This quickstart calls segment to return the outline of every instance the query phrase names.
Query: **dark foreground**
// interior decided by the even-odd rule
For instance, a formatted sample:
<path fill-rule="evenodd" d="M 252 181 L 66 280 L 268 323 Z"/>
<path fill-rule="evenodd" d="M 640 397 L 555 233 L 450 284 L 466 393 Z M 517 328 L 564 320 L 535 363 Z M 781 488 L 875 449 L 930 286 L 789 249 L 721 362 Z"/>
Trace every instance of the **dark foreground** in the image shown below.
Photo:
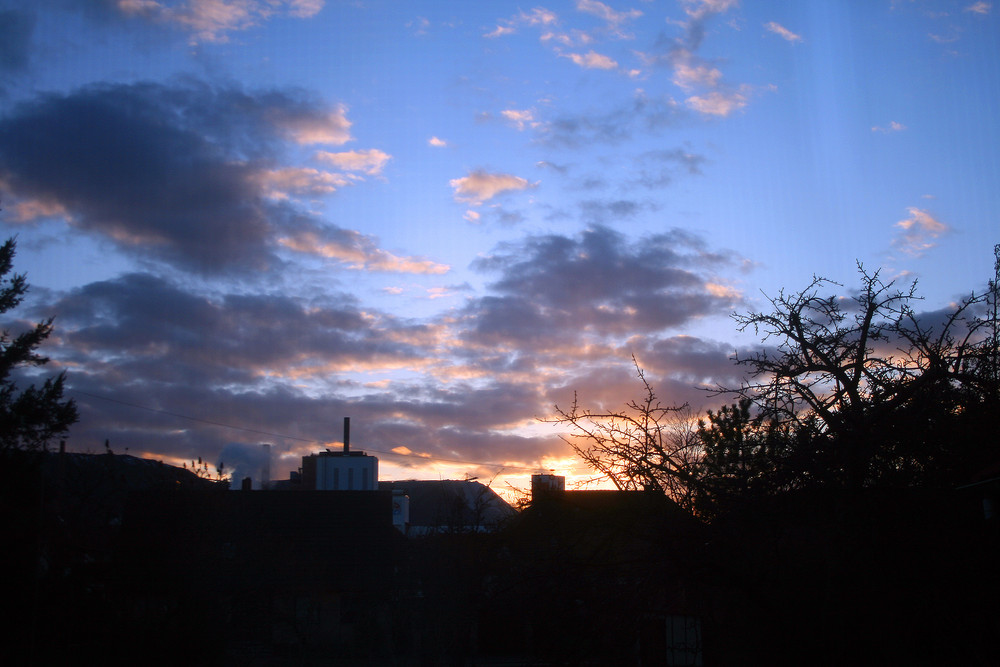
<path fill-rule="evenodd" d="M 741 506 L 711 525 L 699 524 L 662 497 L 642 493 L 568 492 L 545 497 L 490 533 L 455 525 L 434 536 L 406 538 L 390 524 L 392 495 L 384 492 L 233 492 L 165 467 L 105 454 L 62 464 L 56 457 L 8 456 L 2 461 L 3 604 L 16 618 L 4 625 L 4 664 L 92 664 L 120 660 L 145 664 L 326 665 L 994 665 L 1000 636 L 1000 533 L 995 520 L 985 520 L 976 489 L 787 495 Z"/>

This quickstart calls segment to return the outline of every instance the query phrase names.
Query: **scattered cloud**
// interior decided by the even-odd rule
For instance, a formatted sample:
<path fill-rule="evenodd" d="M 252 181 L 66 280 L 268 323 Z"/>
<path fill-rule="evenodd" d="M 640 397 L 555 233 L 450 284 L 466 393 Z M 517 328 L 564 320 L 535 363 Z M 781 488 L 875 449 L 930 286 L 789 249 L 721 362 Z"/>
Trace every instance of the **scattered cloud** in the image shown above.
<path fill-rule="evenodd" d="M 523 131 L 527 127 L 539 127 L 539 122 L 535 119 L 534 114 L 531 110 L 522 110 L 508 109 L 501 111 L 501 115 L 512 125 L 518 129 Z"/>
<path fill-rule="evenodd" d="M 489 173 L 484 170 L 475 170 L 467 176 L 454 179 L 449 182 L 454 191 L 455 200 L 479 205 L 505 192 L 523 190 L 533 186 L 525 179 L 514 175 Z"/>
<path fill-rule="evenodd" d="M 430 21 L 425 17 L 420 16 L 413 20 L 408 22 L 405 26 L 409 29 L 412 30 L 415 35 L 422 36 L 426 35 L 430 26 Z"/>
<path fill-rule="evenodd" d="M 449 145 L 448 142 L 436 136 L 432 136 L 428 141 L 428 145 L 435 147 L 446 147 Z"/>
<path fill-rule="evenodd" d="M 687 22 L 681 24 L 685 29 L 683 43 L 687 49 L 694 51 L 698 49 L 705 35 L 707 22 L 715 15 L 724 13 L 738 5 L 738 0 L 680 0 L 689 19 Z"/>
<path fill-rule="evenodd" d="M 898 132 L 908 129 L 906 126 L 896 121 L 892 121 L 886 126 L 874 126 L 871 128 L 872 132 L 882 133 L 884 134 Z"/>
<path fill-rule="evenodd" d="M 316 153 L 316 159 L 329 163 L 341 169 L 348 171 L 362 172 L 371 176 L 379 175 L 385 166 L 392 157 L 386 153 L 376 149 L 342 152 L 335 153 L 322 151 Z"/>
<path fill-rule="evenodd" d="M 332 193 L 341 188 L 353 184 L 355 180 L 342 174 L 327 172 L 305 167 L 287 167 L 282 169 L 264 170 L 257 173 L 265 196 L 273 199 L 286 200 L 293 196 L 320 196 Z"/>
<path fill-rule="evenodd" d="M 585 54 L 571 53 L 561 55 L 571 60 L 577 65 L 586 69 L 593 69 L 610 70 L 618 68 L 618 63 L 610 57 L 591 50 Z"/>
<path fill-rule="evenodd" d="M 493 30 L 483 36 L 490 38 L 498 38 L 515 33 L 519 27 L 523 26 L 536 27 L 554 25 L 558 20 L 557 15 L 553 12 L 544 8 L 538 7 L 528 12 L 523 11 L 509 19 L 501 19 Z"/>
<path fill-rule="evenodd" d="M 907 210 L 910 217 L 895 223 L 895 227 L 899 230 L 896 237 L 892 242 L 892 246 L 911 256 L 920 257 L 928 250 L 934 247 L 938 238 L 950 231 L 949 227 L 935 218 L 925 210 L 910 206 Z"/>
<path fill-rule="evenodd" d="M 608 31 L 615 36 L 621 38 L 631 38 L 630 34 L 623 31 L 622 26 L 629 21 L 639 18 L 644 14 L 639 10 L 633 9 L 625 11 L 617 11 L 597 0 L 577 0 L 576 7 L 579 11 L 593 15 L 605 21 Z"/>
<path fill-rule="evenodd" d="M 176 26 L 191 32 L 191 42 L 226 42 L 230 32 L 246 30 L 260 24 L 276 15 L 285 15 L 297 18 L 309 18 L 316 15 L 324 6 L 324 0 L 187 0 L 172 6 L 157 0 L 118 0 L 115 5 L 119 11 L 128 16 Z"/>
<path fill-rule="evenodd" d="M 789 30 L 777 22 L 772 21 L 765 24 L 765 27 L 768 31 L 778 35 L 787 41 L 792 42 L 797 42 L 802 41 L 803 38 L 799 35 Z"/>
<path fill-rule="evenodd" d="M 723 73 L 716 64 L 700 56 L 698 52 L 705 37 L 708 23 L 711 18 L 727 11 L 739 4 L 733 0 L 681 0 L 689 20 L 673 22 L 684 30 L 682 35 L 673 39 L 661 38 L 652 52 L 641 52 L 637 54 L 645 65 L 652 67 L 668 67 L 673 70 L 672 82 L 689 96 L 685 100 L 686 107 L 707 116 L 727 116 L 747 105 L 752 86 L 745 84 L 736 87 L 723 83 Z"/>
<path fill-rule="evenodd" d="M 747 98 L 744 92 L 730 91 L 726 92 L 720 91 L 713 91 L 703 95 L 689 96 L 685 101 L 689 107 L 703 114 L 725 117 L 746 106 Z"/>
<path fill-rule="evenodd" d="M 516 28 L 511 25 L 505 25 L 501 24 L 496 26 L 491 32 L 484 34 L 484 37 L 491 38 L 496 38 L 505 36 L 516 32 Z"/>
<path fill-rule="evenodd" d="M 322 144 L 341 145 L 351 140 L 350 129 L 352 123 L 346 118 L 347 106 L 340 103 L 333 111 L 318 113 L 313 109 L 305 108 L 290 108 L 278 107 L 271 111 L 271 120 L 299 144 L 307 145 Z"/>
<path fill-rule="evenodd" d="M 983 15 L 989 14 L 992 8 L 992 3 L 981 0 L 965 7 L 962 11 Z"/>
<path fill-rule="evenodd" d="M 961 37 L 961 29 L 957 26 L 950 26 L 946 34 L 933 33 L 929 33 L 928 36 L 931 40 L 939 44 L 950 44 L 958 41 Z"/>
<path fill-rule="evenodd" d="M 691 17 L 699 17 L 713 13 L 721 13 L 727 11 L 732 8 L 738 6 L 740 0 L 681 0 L 685 10 Z"/>
<path fill-rule="evenodd" d="M 577 114 L 564 113 L 547 122 L 539 130 L 539 139 L 541 143 L 564 147 L 576 147 L 592 143 L 618 144 L 628 140 L 638 131 L 656 133 L 664 128 L 676 125 L 683 114 L 683 108 L 670 96 L 649 97 L 640 89 L 630 102 L 603 112 L 583 111 Z"/>
<path fill-rule="evenodd" d="M 719 83 L 722 77 L 721 71 L 714 67 L 694 57 L 690 52 L 680 48 L 674 55 L 674 73 L 673 82 L 680 87 L 687 90 L 697 87 L 715 88 Z"/>
<path fill-rule="evenodd" d="M 642 154 L 637 157 L 633 171 L 638 174 L 633 182 L 646 188 L 654 189 L 663 187 L 673 182 L 679 172 L 691 175 L 701 175 L 706 159 L 703 155 L 696 154 L 681 148 L 650 151 Z"/>
<path fill-rule="evenodd" d="M 375 239 L 355 231 L 329 226 L 321 231 L 311 230 L 303 230 L 293 235 L 279 239 L 280 245 L 295 251 L 338 261 L 348 268 L 360 270 L 439 275 L 447 272 L 450 267 L 423 258 L 401 257 L 392 254 L 380 248 Z"/>

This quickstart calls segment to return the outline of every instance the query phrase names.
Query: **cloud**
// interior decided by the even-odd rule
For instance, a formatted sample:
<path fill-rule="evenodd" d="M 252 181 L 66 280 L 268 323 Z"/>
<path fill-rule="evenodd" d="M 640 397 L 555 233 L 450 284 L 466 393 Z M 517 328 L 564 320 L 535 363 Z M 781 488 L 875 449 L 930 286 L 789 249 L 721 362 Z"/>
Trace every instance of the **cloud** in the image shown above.
<path fill-rule="evenodd" d="M 477 170 L 464 177 L 453 179 L 448 183 L 454 190 L 455 200 L 479 205 L 505 192 L 522 190 L 532 187 L 526 179 L 508 174 L 497 174 L 489 173 L 483 170 Z"/>
<path fill-rule="evenodd" d="M 680 148 L 644 152 L 637 157 L 635 170 L 638 174 L 634 180 L 636 184 L 653 189 L 663 187 L 673 182 L 679 170 L 690 175 L 702 175 L 701 167 L 706 161 L 705 157 Z"/>
<path fill-rule="evenodd" d="M 347 176 L 340 174 L 322 171 L 313 168 L 299 167 L 288 167 L 279 169 L 260 171 L 257 175 L 260 181 L 265 196 L 275 199 L 284 200 L 288 199 L 292 196 L 320 196 L 332 193 L 341 188 L 353 184 L 354 180 Z"/>
<path fill-rule="evenodd" d="M 965 7 L 962 11 L 984 15 L 989 14 L 992 8 L 992 3 L 980 0 L 980 1 L 974 3 Z"/>
<path fill-rule="evenodd" d="M 29 62 L 32 38 L 35 26 L 35 14 L 17 10 L 1 10 L 0 15 L 0 77 L 12 74 L 18 74 L 23 72 L 27 69 Z"/>
<path fill-rule="evenodd" d="M 629 104 L 623 105 L 602 113 L 587 111 L 575 115 L 565 114 L 558 116 L 539 129 L 539 142 L 557 146 L 574 147 L 594 143 L 617 144 L 628 140 L 638 130 L 654 133 L 665 127 L 671 127 L 678 123 L 684 110 L 669 96 L 650 98 L 642 91 L 638 91 Z"/>
<path fill-rule="evenodd" d="M 694 51 L 699 48 L 704 37 L 708 20 L 715 15 L 723 13 L 738 5 L 738 0 L 680 0 L 690 21 L 681 24 L 685 29 L 685 35 L 683 41 L 685 48 Z"/>
<path fill-rule="evenodd" d="M 501 115 L 519 130 L 523 130 L 527 127 L 538 127 L 539 124 L 534 117 L 532 110 L 521 110 L 510 109 L 501 111 Z"/>
<path fill-rule="evenodd" d="M 19 201 L 13 206 L 13 222 L 20 223 L 27 223 L 43 218 L 61 218 L 65 220 L 70 220 L 71 216 L 65 207 L 57 201 L 47 200 L 28 199 Z"/>
<path fill-rule="evenodd" d="M 743 92 L 731 91 L 714 91 L 701 95 L 689 96 L 685 101 L 689 107 L 703 114 L 725 117 L 747 105 L 747 97 Z"/>
<path fill-rule="evenodd" d="M 581 218 L 586 224 L 597 225 L 609 224 L 635 218 L 646 206 L 639 202 L 625 199 L 607 201 L 593 200 L 586 200 L 579 203 Z"/>
<path fill-rule="evenodd" d="M 734 7 L 738 6 L 740 0 L 682 0 L 682 4 L 689 16 L 700 18 L 709 14 L 725 12 Z"/>
<path fill-rule="evenodd" d="M 43 95 L 14 108 L 0 120 L 0 174 L 8 199 L 23 219 L 59 211 L 75 228 L 107 238 L 128 254 L 150 258 L 202 274 L 260 271 L 276 264 L 276 240 L 286 226 L 302 216 L 287 204 L 291 196 L 321 196 L 353 182 L 353 178 L 307 167 L 281 164 L 289 142 L 342 141 L 348 124 L 342 107 L 331 108 L 299 93 L 277 90 L 249 92 L 233 87 L 216 87 L 189 81 L 181 86 L 147 83 L 95 85 L 69 93 Z M 352 166 L 372 171 L 382 165 L 384 153 L 357 151 Z"/>
<path fill-rule="evenodd" d="M 279 105 L 268 111 L 269 119 L 297 143 L 305 145 L 324 144 L 341 145 L 351 140 L 350 132 L 351 122 L 346 119 L 347 106 L 340 104 L 331 111 L 320 112 L 314 107 Z"/>
<path fill-rule="evenodd" d="M 413 31 L 414 34 L 420 36 L 424 36 L 428 33 L 428 29 L 430 26 L 430 21 L 426 17 L 420 16 L 415 19 L 406 23 L 407 28 Z"/>
<path fill-rule="evenodd" d="M 680 50 L 674 54 L 674 73 L 673 82 L 680 87 L 689 90 L 695 87 L 704 87 L 713 88 L 717 86 L 722 78 L 722 74 L 720 70 L 699 60 L 686 50 Z"/>
<path fill-rule="evenodd" d="M 642 12 L 638 10 L 633 9 L 626 12 L 617 12 L 607 5 L 596 0 L 577 0 L 576 8 L 580 11 L 594 15 L 612 24 L 619 24 L 642 16 Z"/>
<path fill-rule="evenodd" d="M 925 210 L 910 206 L 907 210 L 910 217 L 894 224 L 900 230 L 892 242 L 892 246 L 913 257 L 919 257 L 936 245 L 936 239 L 950 231 L 949 227 L 935 218 Z"/>
<path fill-rule="evenodd" d="M 643 14 L 640 10 L 632 9 L 622 12 L 617 11 L 605 4 L 596 0 L 577 0 L 576 7 L 579 11 L 596 16 L 606 22 L 608 30 L 614 35 L 620 38 L 629 38 L 632 36 L 622 31 L 621 27 L 624 23 L 641 17 Z"/>
<path fill-rule="evenodd" d="M 447 141 L 441 139 L 436 136 L 432 136 L 428 141 L 428 145 L 435 147 L 447 147 L 448 145 Z"/>
<path fill-rule="evenodd" d="M 735 260 L 727 254 L 711 252 L 700 238 L 679 230 L 632 240 L 606 227 L 594 226 L 575 237 L 552 235 L 529 237 L 521 242 L 502 245 L 473 264 L 478 271 L 501 274 L 489 287 L 491 294 L 471 301 L 466 310 L 467 339 L 481 344 L 517 350 L 523 355 L 530 350 L 560 354 L 559 350 L 574 349 L 581 355 L 585 345 L 623 336 L 659 332 L 710 314 L 728 313 L 740 299 L 732 293 L 722 293 L 708 285 L 722 284 L 714 276 L 716 271 L 733 266 Z"/>
<path fill-rule="evenodd" d="M 484 37 L 491 38 L 496 38 L 505 36 L 516 32 L 516 28 L 511 25 L 497 25 L 491 32 L 484 34 Z"/>
<path fill-rule="evenodd" d="M 371 176 L 380 175 L 384 167 L 392 157 L 376 148 L 367 150 L 334 153 L 321 151 L 316 154 L 316 159 L 332 164 L 337 167 L 349 171 L 359 171 Z"/>
<path fill-rule="evenodd" d="M 803 38 L 799 35 L 793 32 L 776 22 L 772 21 L 765 24 L 764 27 L 771 32 L 778 35 L 787 41 L 792 42 L 797 42 L 802 41 Z"/>
<path fill-rule="evenodd" d="M 896 121 L 891 121 L 888 126 L 874 126 L 871 128 L 872 132 L 886 133 L 899 132 L 907 129 L 906 126 Z"/>
<path fill-rule="evenodd" d="M 124 15 L 175 26 L 191 32 L 191 42 L 227 42 L 229 32 L 247 30 L 275 16 L 285 15 L 298 18 L 309 18 L 316 15 L 324 7 L 324 0 L 186 0 L 175 7 L 156 0 L 118 0 L 115 6 Z"/>
<path fill-rule="evenodd" d="M 376 319 L 360 310 L 349 296 L 329 295 L 326 303 L 309 303 L 288 296 L 232 294 L 209 297 L 190 292 L 162 278 L 146 274 L 128 274 L 112 280 L 97 282 L 75 289 L 50 306 L 59 319 L 61 340 L 73 350 L 63 349 L 62 354 L 90 374 L 102 375 L 108 381 L 139 383 L 181 383 L 209 387 L 253 385 L 265 374 L 274 377 L 301 377 L 338 365 L 372 361 L 376 357 L 408 359 L 420 354 L 414 347 L 393 342 L 394 322 L 381 315 Z"/>
<path fill-rule="evenodd" d="M 348 268 L 362 270 L 424 274 L 442 274 L 450 270 L 448 266 L 420 258 L 399 257 L 379 248 L 375 240 L 356 231 L 330 227 L 321 231 L 313 230 L 302 230 L 292 235 L 279 239 L 281 245 L 294 251 L 335 260 L 344 263 Z"/>
<path fill-rule="evenodd" d="M 523 11 L 509 19 L 504 19 L 500 20 L 495 28 L 484 36 L 488 38 L 498 38 L 515 33 L 520 26 L 539 27 L 549 26 L 555 24 L 558 20 L 557 14 L 547 9 L 541 7 L 537 7 L 528 12 Z"/>
<path fill-rule="evenodd" d="M 441 412 L 441 405 L 421 406 L 421 391 L 404 386 L 405 404 L 390 388 L 351 409 L 350 387 L 343 386 L 343 375 L 367 369 L 421 368 L 440 340 L 433 326 L 405 324 L 370 308 L 360 309 L 351 295 L 332 293 L 303 299 L 271 294 L 221 293 L 205 296 L 149 274 L 128 274 L 112 280 L 90 283 L 38 308 L 59 318 L 59 335 L 49 342 L 56 363 L 74 367 L 68 390 L 80 405 L 81 421 L 71 432 L 76 448 L 95 446 L 109 436 L 118 451 L 128 446 L 134 454 L 191 459 L 191 453 L 217 461 L 220 450 L 237 438 L 249 443 L 273 442 L 280 453 L 292 454 L 292 468 L 297 467 L 294 447 L 313 451 L 329 440 L 330 415 L 357 414 L 360 423 L 390 425 L 404 412 L 415 423 Z M 420 442 L 432 448 L 439 440 L 426 432 Z M 450 397 L 453 412 L 462 413 L 459 394 Z M 466 429 L 490 419 L 484 414 L 466 423 Z M 237 429 L 219 428 L 220 424 L 233 424 Z M 206 419 L 217 426 L 205 428 Z"/>
<path fill-rule="evenodd" d="M 585 54 L 579 54 L 575 53 L 563 54 L 563 57 L 569 58 L 577 65 L 586 69 L 595 69 L 610 70 L 618 68 L 618 63 L 610 57 L 591 50 Z"/>
<path fill-rule="evenodd" d="M 704 115 L 725 117 L 746 106 L 752 87 L 746 84 L 734 88 L 723 83 L 723 75 L 720 69 L 697 54 L 705 35 L 707 21 L 717 14 L 727 11 L 739 3 L 728 0 L 685 0 L 682 4 L 690 20 L 678 24 L 685 30 L 681 37 L 672 40 L 662 37 L 653 53 L 639 53 L 641 60 L 649 66 L 669 66 L 673 71 L 672 82 L 690 95 L 685 100 L 687 107 Z"/>

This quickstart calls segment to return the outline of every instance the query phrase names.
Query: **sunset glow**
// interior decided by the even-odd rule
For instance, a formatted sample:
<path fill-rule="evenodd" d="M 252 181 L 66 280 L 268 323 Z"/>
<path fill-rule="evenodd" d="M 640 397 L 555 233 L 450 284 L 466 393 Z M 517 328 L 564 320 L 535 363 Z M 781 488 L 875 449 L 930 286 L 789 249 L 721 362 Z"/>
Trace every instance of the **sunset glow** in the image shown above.
<path fill-rule="evenodd" d="M 572 402 L 613 409 L 639 394 L 632 357 L 644 368 L 661 401 L 701 411 L 722 402 L 698 387 L 739 382 L 732 354 L 760 345 L 748 332 L 737 333 L 730 313 L 767 307 L 766 295 L 807 286 L 815 274 L 854 288 L 858 262 L 891 278 L 918 279 L 926 310 L 940 309 L 993 278 L 993 244 L 1000 241 L 1000 126 L 997 115 L 1000 26 L 993 2 L 914 1 L 741 3 L 736 0 L 561 0 L 528 9 L 512 2 L 165 0 L 0 2 L 0 225 L 17 240 L 16 271 L 26 273 L 33 290 L 3 328 L 54 316 L 56 331 L 41 351 L 53 360 L 45 372 L 63 370 L 81 417 L 66 442 L 71 451 L 128 451 L 172 463 L 202 459 L 238 472 L 259 469 L 261 443 L 272 445 L 272 478 L 286 478 L 303 455 L 340 445 L 342 417 L 352 417 L 352 447 L 378 455 L 383 479 L 478 479 L 512 498 L 536 471 L 566 475 L 568 488 L 593 477 L 545 419 Z"/>

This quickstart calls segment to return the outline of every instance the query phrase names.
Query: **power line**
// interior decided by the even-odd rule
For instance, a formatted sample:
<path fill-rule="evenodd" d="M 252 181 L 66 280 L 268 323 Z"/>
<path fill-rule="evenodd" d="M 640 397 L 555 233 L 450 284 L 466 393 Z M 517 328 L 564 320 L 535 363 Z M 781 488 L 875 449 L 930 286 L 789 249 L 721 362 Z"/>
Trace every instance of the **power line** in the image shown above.
<path fill-rule="evenodd" d="M 213 426 L 273 437 L 291 440 L 324 446 L 326 443 L 316 440 L 244 427 L 182 414 L 96 394 L 76 389 L 67 389 L 72 393 L 151 412 Z M 365 450 L 384 455 L 416 459 L 422 461 L 444 463 L 453 463 L 514 470 L 533 471 L 543 469 L 539 466 L 535 467 L 517 466 L 491 462 L 474 461 L 433 456 L 422 456 L 418 454 L 406 454 L 398 452 L 381 450 L 365 447 Z"/>

